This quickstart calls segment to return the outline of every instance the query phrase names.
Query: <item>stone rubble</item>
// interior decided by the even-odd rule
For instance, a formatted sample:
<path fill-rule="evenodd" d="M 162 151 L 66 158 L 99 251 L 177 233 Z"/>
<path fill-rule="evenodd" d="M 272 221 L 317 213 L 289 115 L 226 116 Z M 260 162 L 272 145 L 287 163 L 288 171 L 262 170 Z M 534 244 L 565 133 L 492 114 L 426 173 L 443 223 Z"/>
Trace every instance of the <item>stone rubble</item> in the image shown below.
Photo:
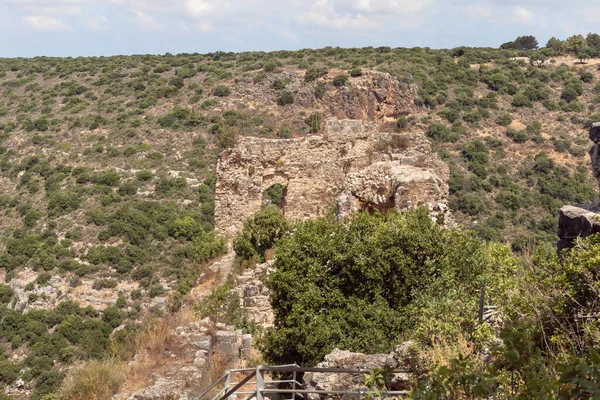
<path fill-rule="evenodd" d="M 274 271 L 273 267 L 274 259 L 265 263 L 258 265 L 253 269 L 246 270 L 236 278 L 236 286 L 233 290 L 238 296 L 246 314 L 250 322 L 254 323 L 258 326 L 265 328 L 272 327 L 274 322 L 274 315 L 269 296 L 269 291 L 261 279 Z"/>
<path fill-rule="evenodd" d="M 390 354 L 370 354 L 356 353 L 344 350 L 335 349 L 329 354 L 325 356 L 324 361 L 318 364 L 317 367 L 322 368 L 334 368 L 353 369 L 357 370 L 358 374 L 342 373 L 337 374 L 331 373 L 306 373 L 303 380 L 306 389 L 311 390 L 320 390 L 333 391 L 338 390 L 351 391 L 366 390 L 364 383 L 365 379 L 364 375 L 377 368 L 386 367 L 398 370 L 405 368 L 408 352 L 413 342 L 406 342 L 396 346 Z M 392 375 L 389 385 L 392 390 L 406 390 L 409 377 L 407 373 L 399 372 Z M 312 394 L 307 396 L 311 400 L 328 398 L 320 395 Z"/>

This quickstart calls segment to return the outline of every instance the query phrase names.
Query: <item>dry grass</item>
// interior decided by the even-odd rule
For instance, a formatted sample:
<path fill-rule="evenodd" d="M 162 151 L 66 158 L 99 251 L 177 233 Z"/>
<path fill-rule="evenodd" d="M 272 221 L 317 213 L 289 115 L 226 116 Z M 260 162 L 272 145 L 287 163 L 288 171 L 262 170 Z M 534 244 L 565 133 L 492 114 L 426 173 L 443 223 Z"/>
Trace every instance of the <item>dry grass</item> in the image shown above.
<path fill-rule="evenodd" d="M 423 359 L 432 366 L 449 366 L 452 359 L 457 359 L 460 355 L 464 356 L 473 355 L 477 353 L 474 343 L 468 340 L 461 335 L 460 335 L 455 343 L 450 343 L 443 337 L 437 337 L 432 338 L 433 346 L 428 350 L 423 353 Z"/>
<path fill-rule="evenodd" d="M 132 392 L 146 386 L 151 382 L 153 373 L 165 366 L 163 354 L 166 351 L 171 349 L 176 343 L 175 339 L 176 327 L 190 322 L 193 318 L 193 314 L 190 307 L 183 307 L 181 311 L 177 313 L 161 319 L 152 319 L 145 322 L 143 331 L 139 336 L 137 342 L 136 360 L 133 364 L 123 386 L 125 392 Z"/>
<path fill-rule="evenodd" d="M 128 370 L 127 365 L 123 362 L 113 359 L 108 359 L 104 360 L 93 360 L 72 369 L 67 376 L 61 387 L 58 395 L 59 399 L 72 400 L 107 400 L 112 398 L 119 390 L 126 378 Z"/>

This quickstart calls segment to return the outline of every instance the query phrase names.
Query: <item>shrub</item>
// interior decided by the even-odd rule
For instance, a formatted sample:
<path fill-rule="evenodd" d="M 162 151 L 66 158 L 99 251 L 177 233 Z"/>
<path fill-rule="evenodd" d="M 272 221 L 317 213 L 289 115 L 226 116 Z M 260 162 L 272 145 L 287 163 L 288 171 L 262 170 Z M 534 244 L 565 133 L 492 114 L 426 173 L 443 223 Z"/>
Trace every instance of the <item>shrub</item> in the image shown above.
<path fill-rule="evenodd" d="M 335 348 L 370 353 L 388 352 L 401 334 L 420 326 L 423 311 L 428 310 L 438 318 L 464 322 L 471 321 L 475 305 L 461 306 L 454 295 L 443 295 L 449 291 L 475 297 L 480 293 L 480 281 L 488 267 L 481 242 L 468 233 L 458 229 L 447 229 L 432 222 L 425 208 L 402 214 L 391 212 L 386 215 L 364 213 L 356 215 L 345 225 L 326 218 L 301 223 L 295 227 L 293 235 L 284 236 L 276 247 L 275 271 L 267 280 L 276 317 L 275 329 L 267 331 L 262 347 L 263 353 L 269 362 L 280 363 L 297 362 L 303 365 L 314 365 Z M 447 302 L 454 305 L 442 314 L 442 308 L 432 305 Z"/>
<path fill-rule="evenodd" d="M 350 76 L 353 77 L 358 77 L 362 76 L 362 70 L 359 68 L 355 68 L 350 71 L 349 72 Z"/>
<path fill-rule="evenodd" d="M 319 132 L 321 128 L 322 118 L 321 114 L 317 113 L 314 113 L 304 120 L 304 121 L 310 128 L 311 133 L 317 133 Z"/>
<path fill-rule="evenodd" d="M 150 287 L 148 291 L 148 295 L 150 298 L 154 298 L 162 295 L 166 292 L 164 288 L 160 283 L 156 283 Z"/>
<path fill-rule="evenodd" d="M 277 101 L 278 105 L 283 106 L 291 104 L 295 103 L 294 102 L 294 96 L 292 93 L 285 91 L 287 92 L 283 92 L 278 98 Z"/>
<path fill-rule="evenodd" d="M 231 94 L 231 90 L 229 87 L 222 85 L 218 86 L 216 86 L 213 90 L 213 95 L 219 97 L 226 97 L 230 95 Z"/>
<path fill-rule="evenodd" d="M 286 187 L 280 184 L 275 184 L 266 189 L 263 193 L 263 200 L 268 202 L 281 208 L 283 204 L 285 188 Z"/>
<path fill-rule="evenodd" d="M 193 242 L 196 259 L 200 262 L 205 262 L 222 254 L 227 251 L 227 239 L 217 234 L 213 231 L 207 232 L 202 230 L 196 237 Z"/>
<path fill-rule="evenodd" d="M 334 77 L 332 82 L 335 87 L 340 87 L 345 86 L 349 78 L 349 76 L 345 74 L 339 74 Z"/>
<path fill-rule="evenodd" d="M 281 127 L 278 132 L 278 137 L 282 139 L 289 139 L 293 137 L 293 133 L 291 129 L 287 127 Z"/>
<path fill-rule="evenodd" d="M 510 128 L 506 131 L 507 136 L 512 139 L 515 143 L 525 143 L 529 138 L 526 130 L 517 130 Z"/>
<path fill-rule="evenodd" d="M 561 99 L 566 101 L 568 103 L 572 102 L 578 98 L 578 94 L 575 88 L 568 86 L 563 91 L 561 95 Z"/>
<path fill-rule="evenodd" d="M 443 124 L 437 123 L 432 123 L 428 128 L 427 133 L 426 131 L 427 136 L 435 140 L 443 142 L 455 142 L 459 139 L 459 135 L 451 130 L 448 126 Z"/>
<path fill-rule="evenodd" d="M 594 78 L 594 76 L 591 72 L 587 71 L 583 71 L 582 73 L 581 71 L 580 77 L 581 81 L 585 83 L 589 83 L 593 82 Z"/>
<path fill-rule="evenodd" d="M 0 284 L 0 305 L 5 305 L 9 304 L 10 300 L 11 300 L 14 293 L 12 289 L 8 286 L 3 284 Z"/>
<path fill-rule="evenodd" d="M 114 329 L 118 327 L 122 322 L 124 318 L 123 312 L 119 308 L 115 306 L 110 306 L 105 308 L 102 316 L 102 320 Z"/>
<path fill-rule="evenodd" d="M 118 186 L 120 181 L 120 176 L 116 171 L 111 169 L 103 172 L 94 179 L 94 182 L 98 184 L 114 187 L 114 186 Z"/>
<path fill-rule="evenodd" d="M 515 107 L 532 107 L 533 105 L 531 101 L 524 93 L 520 92 L 514 95 L 511 104 Z"/>
<path fill-rule="evenodd" d="M 315 88 L 314 93 L 314 94 L 317 99 L 321 99 L 324 97 L 326 90 L 326 85 L 322 82 L 318 82 Z"/>
<path fill-rule="evenodd" d="M 306 71 L 305 76 L 305 81 L 308 82 L 314 81 L 317 79 L 326 75 L 328 71 L 326 67 L 311 67 Z"/>
<path fill-rule="evenodd" d="M 137 171 L 139 172 L 135 174 L 135 176 L 139 182 L 146 182 L 151 181 L 153 176 L 152 171 L 148 171 L 146 168 L 145 170 Z"/>
<path fill-rule="evenodd" d="M 276 70 L 277 66 L 278 65 L 274 62 L 270 61 L 271 62 L 266 62 L 263 68 L 264 71 L 267 72 L 273 72 Z"/>
<path fill-rule="evenodd" d="M 52 193 L 49 197 L 48 202 L 48 216 L 57 216 L 69 213 L 78 209 L 83 199 L 76 193 L 68 190 L 66 191 L 56 191 Z"/>
<path fill-rule="evenodd" d="M 132 196 L 136 194 L 138 189 L 138 184 L 133 179 L 122 184 L 117 191 L 119 195 L 124 196 Z"/>
<path fill-rule="evenodd" d="M 117 393 L 125 380 L 128 368 L 125 363 L 112 359 L 106 359 L 104 360 L 93 360 L 79 366 L 71 369 L 65 379 L 60 388 L 58 396 L 60 399 L 71 400 L 93 399 L 96 400 L 109 400 Z"/>
<path fill-rule="evenodd" d="M 43 272 L 38 275 L 36 280 L 39 285 L 42 286 L 46 285 L 50 280 L 52 278 L 52 274 L 51 274 L 47 272 Z"/>
<path fill-rule="evenodd" d="M 405 116 L 400 116 L 396 121 L 396 130 L 399 132 L 405 131 L 409 126 L 409 122 L 407 117 Z"/>
<path fill-rule="evenodd" d="M 452 209 L 458 210 L 468 215 L 475 216 L 489 212 L 489 207 L 485 199 L 481 196 L 474 193 L 466 193 L 451 199 L 450 205 Z"/>
<path fill-rule="evenodd" d="M 264 261 L 265 252 L 273 247 L 277 242 L 289 229 L 289 225 L 282 212 L 277 206 L 271 205 L 264 208 L 258 213 L 245 222 L 242 231 L 236 235 L 233 244 L 233 248 L 237 255 L 244 260 L 251 260 Z"/>
<path fill-rule="evenodd" d="M 489 159 L 489 152 L 485 144 L 479 140 L 474 140 L 476 141 L 469 142 L 463 149 L 461 153 L 466 160 L 471 163 L 486 164 Z"/>
<path fill-rule="evenodd" d="M 112 289 L 116 287 L 118 283 L 115 279 L 98 279 L 93 282 L 92 288 L 95 290 L 100 290 L 105 289 L 107 288 Z"/>

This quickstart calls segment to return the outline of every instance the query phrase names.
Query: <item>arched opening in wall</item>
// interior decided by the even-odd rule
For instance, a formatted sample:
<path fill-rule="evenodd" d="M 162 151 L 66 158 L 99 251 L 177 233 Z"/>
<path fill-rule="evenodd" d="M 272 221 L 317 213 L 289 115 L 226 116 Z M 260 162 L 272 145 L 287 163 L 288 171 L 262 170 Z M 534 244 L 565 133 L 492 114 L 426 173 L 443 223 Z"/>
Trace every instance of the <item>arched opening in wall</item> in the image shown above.
<path fill-rule="evenodd" d="M 393 197 L 389 197 L 384 203 L 380 203 L 376 204 L 372 202 L 361 202 L 359 212 L 367 212 L 371 214 L 378 212 L 382 214 L 386 214 L 391 210 L 395 209 L 395 202 Z"/>
<path fill-rule="evenodd" d="M 285 198 L 287 190 L 287 187 L 281 184 L 277 183 L 267 188 L 263 193 L 263 205 L 267 205 L 271 204 L 275 205 L 284 211 L 285 203 Z"/>

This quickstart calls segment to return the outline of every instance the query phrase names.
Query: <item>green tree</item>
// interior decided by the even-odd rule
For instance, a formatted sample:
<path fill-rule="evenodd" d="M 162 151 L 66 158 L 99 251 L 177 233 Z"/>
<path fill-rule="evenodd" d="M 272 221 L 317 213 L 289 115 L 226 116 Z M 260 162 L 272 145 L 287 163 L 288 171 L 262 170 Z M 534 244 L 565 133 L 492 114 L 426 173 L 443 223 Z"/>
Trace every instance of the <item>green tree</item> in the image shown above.
<path fill-rule="evenodd" d="M 586 44 L 584 37 L 581 35 L 573 35 L 567 39 L 565 43 L 565 47 L 566 51 L 574 55 L 578 55 L 579 53 Z"/>
<path fill-rule="evenodd" d="M 235 238 L 233 244 L 233 248 L 237 255 L 244 260 L 254 260 L 262 262 L 266 251 L 274 247 L 274 246 L 290 228 L 289 224 L 280 208 L 275 205 L 271 205 L 265 207 L 259 212 L 244 223 L 243 229 Z"/>
<path fill-rule="evenodd" d="M 456 328 L 462 319 L 468 326 L 469 313 L 475 313 L 476 300 L 447 308 L 457 300 L 453 296 L 458 293 L 465 298 L 477 299 L 481 279 L 488 267 L 481 242 L 468 233 L 459 229 L 446 229 L 431 220 L 425 208 L 403 214 L 392 212 L 385 215 L 364 213 L 356 215 L 348 224 L 341 224 L 328 217 L 295 225 L 292 235 L 284 236 L 276 246 L 275 272 L 269 277 L 267 284 L 271 292 L 271 300 L 275 314 L 275 328 L 267 332 L 263 347 L 266 358 L 272 363 L 287 363 L 296 362 L 302 365 L 314 365 L 322 360 L 323 356 L 335 348 L 372 353 L 389 351 L 403 332 L 416 330 L 426 337 L 434 333 L 429 329 L 454 337 L 443 326 Z M 439 326 L 433 327 L 427 323 L 432 318 L 439 318 Z M 451 318 L 454 322 L 446 325 Z"/>
<path fill-rule="evenodd" d="M 530 56 L 530 61 L 531 65 L 535 65 L 538 67 L 542 67 L 545 62 L 547 61 L 548 57 L 541 51 L 534 51 Z"/>
<path fill-rule="evenodd" d="M 561 54 L 564 50 L 564 42 L 560 40 L 555 37 L 551 37 L 548 41 L 546 45 L 546 48 L 553 50 L 556 54 Z"/>
<path fill-rule="evenodd" d="M 594 57 L 597 57 L 600 53 L 600 35 L 599 35 L 595 33 L 589 33 L 586 37 L 586 43 L 592 50 L 593 48 Z"/>

